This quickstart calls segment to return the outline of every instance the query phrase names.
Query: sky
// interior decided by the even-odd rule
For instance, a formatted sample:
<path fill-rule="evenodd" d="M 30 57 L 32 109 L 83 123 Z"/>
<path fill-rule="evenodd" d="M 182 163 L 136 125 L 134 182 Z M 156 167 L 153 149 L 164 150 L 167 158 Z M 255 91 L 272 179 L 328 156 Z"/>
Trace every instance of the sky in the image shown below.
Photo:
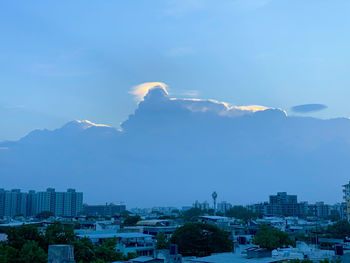
<path fill-rule="evenodd" d="M 35 128 L 56 128 L 71 120 L 84 119 L 117 127 L 137 108 L 137 100 L 131 92 L 136 86 L 146 82 L 164 82 L 171 97 L 191 97 L 224 101 L 234 105 L 262 105 L 286 110 L 288 115 L 299 114 L 323 118 L 346 117 L 350 115 L 349 95 L 350 37 L 348 31 L 350 24 L 350 2 L 345 0 L 194 0 L 86 1 L 14 1 L 3 2 L 0 11 L 0 117 L 4 126 L 0 134 L 0 140 L 17 139 Z M 291 111 L 292 107 L 306 104 L 320 104 L 316 111 Z"/>

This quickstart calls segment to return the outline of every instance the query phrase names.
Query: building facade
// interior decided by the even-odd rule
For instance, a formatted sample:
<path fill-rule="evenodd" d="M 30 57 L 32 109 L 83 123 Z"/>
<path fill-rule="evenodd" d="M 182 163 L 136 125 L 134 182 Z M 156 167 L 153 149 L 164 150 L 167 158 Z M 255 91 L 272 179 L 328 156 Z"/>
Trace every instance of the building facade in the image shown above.
<path fill-rule="evenodd" d="M 347 220 L 350 221 L 350 182 L 347 184 L 343 185 L 343 194 L 344 194 L 343 196 L 346 204 L 345 215 Z"/>
<path fill-rule="evenodd" d="M 225 201 L 221 201 L 223 202 L 219 202 L 217 205 L 217 211 L 223 213 L 225 216 L 226 212 L 227 212 L 232 208 L 232 204 Z"/>
<path fill-rule="evenodd" d="M 13 217 L 18 215 L 29 216 L 34 216 L 42 212 L 47 211 L 52 212 L 56 216 L 78 216 L 82 211 L 83 197 L 83 193 L 77 192 L 73 189 L 68 189 L 67 192 L 56 192 L 54 188 L 49 188 L 44 192 L 36 192 L 32 190 L 27 193 L 22 192 L 18 189 L 9 190 L 0 189 L 0 216 Z"/>

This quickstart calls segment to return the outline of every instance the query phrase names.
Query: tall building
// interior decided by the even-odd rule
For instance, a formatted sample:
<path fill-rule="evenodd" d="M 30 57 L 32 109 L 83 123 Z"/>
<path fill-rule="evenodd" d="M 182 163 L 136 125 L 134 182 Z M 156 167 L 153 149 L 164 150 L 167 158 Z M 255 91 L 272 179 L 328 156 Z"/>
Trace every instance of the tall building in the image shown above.
<path fill-rule="evenodd" d="M 64 201 L 65 193 L 63 192 L 56 192 L 55 205 L 55 212 L 56 216 L 63 216 L 64 214 L 64 209 L 65 205 Z"/>
<path fill-rule="evenodd" d="M 316 202 L 317 217 L 327 217 L 329 214 L 329 205 L 324 204 L 324 202 Z"/>
<path fill-rule="evenodd" d="M 6 216 L 12 217 L 17 215 L 21 215 L 26 216 L 26 210 L 27 194 L 25 193 L 21 193 L 20 189 L 14 189 L 10 191 L 4 191 L 4 198 L 3 202 L 4 210 L 3 215 Z"/>
<path fill-rule="evenodd" d="M 278 192 L 277 195 L 271 195 L 269 199 L 270 199 L 270 213 L 274 215 L 291 215 L 293 216 L 297 214 L 296 209 L 297 211 L 297 196 L 295 195 L 289 195 L 288 196 L 286 192 Z"/>
<path fill-rule="evenodd" d="M 193 204 L 194 209 L 195 208 L 198 208 L 202 210 L 209 210 L 210 207 L 208 202 L 206 201 L 205 201 L 202 203 L 201 203 L 197 201 Z"/>
<path fill-rule="evenodd" d="M 350 182 L 347 184 L 343 185 L 343 187 L 344 199 L 346 204 L 346 208 L 345 212 L 346 218 L 349 222 L 350 220 Z"/>
<path fill-rule="evenodd" d="M 36 192 L 34 190 L 30 190 L 27 195 L 26 216 L 32 216 L 36 215 Z"/>
<path fill-rule="evenodd" d="M 226 212 L 232 208 L 232 204 L 229 203 L 225 201 L 221 201 L 223 202 L 219 202 L 217 205 L 217 211 L 222 213 L 225 214 L 226 214 Z"/>
<path fill-rule="evenodd" d="M 74 191 L 76 189 L 68 189 L 67 192 L 56 192 L 54 188 L 49 188 L 44 192 L 36 192 L 32 190 L 27 193 L 22 193 L 19 189 L 15 189 L 8 191 L 0 188 L 0 217 L 5 216 L 12 217 L 18 215 L 29 216 L 33 216 L 45 211 L 51 212 L 57 216 L 78 216 L 82 211 L 83 197 L 83 193 Z"/>
<path fill-rule="evenodd" d="M 63 215 L 66 216 L 76 216 L 82 212 L 83 197 L 83 193 L 78 192 L 77 193 L 75 189 L 68 189 L 67 192 L 64 193 L 64 204 Z"/>
<path fill-rule="evenodd" d="M 0 189 L 0 217 L 3 217 L 4 216 L 5 202 L 5 197 L 6 193 L 4 189 Z"/>
<path fill-rule="evenodd" d="M 42 213 L 40 212 L 48 211 L 53 213 L 55 212 L 51 209 L 51 201 L 50 199 L 52 195 L 52 192 L 47 191 L 45 192 L 37 192 L 36 197 L 36 210 L 35 208 L 36 214 Z"/>

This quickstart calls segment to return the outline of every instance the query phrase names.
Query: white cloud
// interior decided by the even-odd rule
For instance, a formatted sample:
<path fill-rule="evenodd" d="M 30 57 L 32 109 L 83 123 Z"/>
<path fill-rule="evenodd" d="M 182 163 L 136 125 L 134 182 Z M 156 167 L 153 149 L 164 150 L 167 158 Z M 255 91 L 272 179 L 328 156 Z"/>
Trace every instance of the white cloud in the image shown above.
<path fill-rule="evenodd" d="M 149 91 L 150 90 L 157 87 L 163 89 L 163 91 L 167 94 L 168 94 L 167 87 L 168 87 L 165 83 L 161 82 L 146 82 L 133 87 L 132 89 L 129 93 L 136 96 L 136 100 L 138 101 L 142 101 L 144 97 Z"/>
<path fill-rule="evenodd" d="M 110 126 L 103 124 L 97 124 L 92 122 L 88 120 L 76 120 L 75 122 L 79 124 L 80 124 L 80 125 L 83 129 L 87 129 L 94 126 L 97 127 L 110 127 Z"/>
<path fill-rule="evenodd" d="M 160 82 L 147 82 L 136 86 L 129 92 L 134 95 L 135 95 L 138 101 L 147 101 L 148 106 L 157 107 L 158 103 L 161 102 L 163 108 L 168 106 L 172 108 L 175 107 L 185 108 L 193 112 L 208 112 L 215 113 L 221 116 L 236 117 L 248 114 L 252 114 L 258 111 L 264 111 L 272 108 L 259 105 L 245 105 L 241 106 L 231 105 L 227 102 L 223 102 L 211 99 L 187 98 L 178 98 L 169 96 L 167 89 L 167 84 Z M 199 92 L 196 90 L 190 90 L 188 91 L 183 91 L 182 94 L 185 95 L 197 96 Z M 162 91 L 164 92 L 157 92 Z"/>

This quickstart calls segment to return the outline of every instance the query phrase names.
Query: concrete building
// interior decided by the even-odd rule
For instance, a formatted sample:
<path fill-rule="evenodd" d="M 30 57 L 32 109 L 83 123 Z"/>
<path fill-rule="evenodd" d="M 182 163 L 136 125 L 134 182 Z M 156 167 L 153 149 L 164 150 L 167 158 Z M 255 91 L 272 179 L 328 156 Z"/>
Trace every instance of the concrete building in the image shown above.
<path fill-rule="evenodd" d="M 44 211 L 48 211 L 52 212 L 56 216 L 77 216 L 82 212 L 83 194 L 84 193 L 78 192 L 74 189 L 68 189 L 67 192 L 57 192 L 52 188 L 48 188 L 46 192 L 38 192 L 36 198 L 37 205 L 36 208 L 36 214 Z"/>
<path fill-rule="evenodd" d="M 34 190 L 30 190 L 27 195 L 26 216 L 34 216 L 36 213 L 36 192 Z"/>
<path fill-rule="evenodd" d="M 202 203 L 198 202 L 198 199 L 193 205 L 194 208 L 198 208 L 202 210 L 209 210 L 210 208 L 209 203 L 206 201 L 205 201 Z"/>
<path fill-rule="evenodd" d="M 36 207 L 35 211 L 37 215 L 38 214 L 42 212 L 46 211 L 55 212 L 50 209 L 50 207 L 51 199 L 50 201 L 51 193 L 49 192 L 37 192 L 36 195 Z"/>
<path fill-rule="evenodd" d="M 2 204 L 4 210 L 3 215 L 5 216 L 12 217 L 17 215 L 21 215 L 26 216 L 26 208 L 27 194 L 25 193 L 21 193 L 20 189 L 12 189 L 14 190 L 4 192 L 3 205 Z"/>
<path fill-rule="evenodd" d="M 346 218 L 349 222 L 350 220 L 350 182 L 347 184 L 343 185 L 343 191 L 344 195 L 343 195 L 346 205 Z"/>
<path fill-rule="evenodd" d="M 327 217 L 329 214 L 330 208 L 329 210 L 329 205 L 324 204 L 324 202 L 316 202 L 316 208 L 317 212 L 316 216 L 319 217 Z"/>
<path fill-rule="evenodd" d="M 5 212 L 5 196 L 6 194 L 4 189 L 0 189 L 0 217 L 3 217 Z"/>
<path fill-rule="evenodd" d="M 36 192 L 32 190 L 27 193 L 23 193 L 20 189 L 15 189 L 8 191 L 0 188 L 0 216 L 5 216 L 12 217 L 18 215 L 29 216 L 33 216 L 44 211 L 49 211 L 58 216 L 76 216 L 82 212 L 83 193 L 79 193 L 72 189 L 68 189 L 67 192 L 56 192 L 54 188 L 49 188 L 44 192 Z"/>
<path fill-rule="evenodd" d="M 48 249 L 48 263 L 75 263 L 74 256 L 74 247 L 70 245 L 50 245 Z"/>
<path fill-rule="evenodd" d="M 152 219 L 154 220 L 142 220 L 138 222 L 136 224 L 144 234 L 148 234 L 154 236 L 155 238 L 158 234 L 163 233 L 169 238 L 171 237 L 171 236 L 178 226 L 173 220 L 169 220 L 165 219 L 161 220 L 157 219 Z"/>
<path fill-rule="evenodd" d="M 121 252 L 123 255 L 127 255 L 129 253 L 135 253 L 139 256 L 154 256 L 155 252 L 155 242 L 152 236 L 147 234 L 139 233 L 133 232 L 135 233 L 117 233 L 114 231 L 82 231 L 76 230 L 75 232 L 78 238 L 89 238 L 93 244 L 97 244 L 102 243 L 107 239 L 116 238 L 117 242 L 116 248 L 115 248 L 117 252 Z"/>
<path fill-rule="evenodd" d="M 294 216 L 297 215 L 297 206 L 298 204 L 296 195 L 289 195 L 285 192 L 278 192 L 277 195 L 270 195 L 269 200 L 270 210 L 270 214 L 275 215 L 290 215 Z"/>
<path fill-rule="evenodd" d="M 225 201 L 221 201 L 223 202 L 219 202 L 217 205 L 217 211 L 223 213 L 225 215 L 227 211 L 231 209 L 232 208 L 232 204 L 229 203 Z"/>

